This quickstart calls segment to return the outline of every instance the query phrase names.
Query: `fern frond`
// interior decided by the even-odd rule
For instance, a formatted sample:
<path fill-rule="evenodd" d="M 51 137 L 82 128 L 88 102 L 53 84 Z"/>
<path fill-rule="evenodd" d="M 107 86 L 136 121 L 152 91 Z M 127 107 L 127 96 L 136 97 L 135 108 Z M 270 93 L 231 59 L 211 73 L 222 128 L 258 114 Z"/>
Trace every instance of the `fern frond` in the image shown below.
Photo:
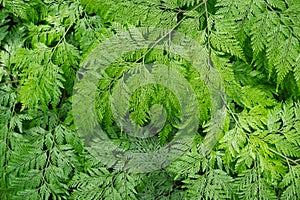
<path fill-rule="evenodd" d="M 71 183 L 71 187 L 77 190 L 73 194 L 73 199 L 80 199 L 84 198 L 89 200 L 98 199 L 114 199 L 118 200 L 125 199 L 137 199 L 136 196 L 135 186 L 137 183 L 135 179 L 129 175 L 125 173 L 119 173 L 111 174 L 105 169 L 91 169 L 88 174 L 80 174 L 75 177 Z"/>
<path fill-rule="evenodd" d="M 233 193 L 233 179 L 225 172 L 221 170 L 210 170 L 203 175 L 194 175 L 189 178 L 190 179 L 183 181 L 187 184 L 184 186 L 187 190 L 188 198 L 191 199 L 197 199 L 201 198 L 210 199 L 226 199 L 232 197 Z"/>
<path fill-rule="evenodd" d="M 237 185 L 239 192 L 240 198 L 247 199 L 259 198 L 260 199 L 277 199 L 274 189 L 272 189 L 268 183 L 266 183 L 257 167 L 254 167 L 254 168 L 244 171 L 242 175 L 239 175 L 241 176 L 237 178 Z"/>
<path fill-rule="evenodd" d="M 300 169 L 299 165 L 295 166 L 290 166 L 289 168 L 289 172 L 284 176 L 282 182 L 280 183 L 280 187 L 285 190 L 284 191 L 281 196 L 280 199 L 296 199 L 300 197 Z"/>

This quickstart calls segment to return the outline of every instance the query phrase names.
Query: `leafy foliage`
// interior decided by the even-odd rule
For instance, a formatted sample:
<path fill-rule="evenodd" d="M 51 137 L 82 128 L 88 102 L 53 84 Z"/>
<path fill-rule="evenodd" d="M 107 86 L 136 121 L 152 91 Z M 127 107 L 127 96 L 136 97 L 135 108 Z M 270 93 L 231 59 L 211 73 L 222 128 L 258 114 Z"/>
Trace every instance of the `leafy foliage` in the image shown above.
<path fill-rule="evenodd" d="M 300 199 L 300 22 L 300 6 L 298 0 L 247 0 L 243 1 L 221 0 L 162 0 L 116 0 L 112 1 L 98 0 L 0 0 L 0 191 L 0 199 L 169 199 Z M 81 79 L 79 69 L 86 58 L 98 44 L 117 33 L 126 31 L 133 27 L 158 27 L 177 31 L 193 39 L 207 50 L 216 70 L 221 74 L 225 86 L 227 114 L 222 133 L 213 149 L 206 156 L 201 153 L 203 139 L 209 131 L 212 104 L 206 84 L 191 63 L 180 57 L 157 49 L 141 50 L 126 54 L 107 68 L 97 86 L 96 104 L 98 121 L 111 139 L 125 150 L 144 152 L 151 151 L 167 144 L 174 137 L 181 114 L 179 102 L 167 88 L 152 84 L 137 89 L 131 96 L 122 92 L 118 98 L 127 98 L 130 103 L 130 119 L 140 126 L 148 125 L 153 117 L 153 105 L 160 104 L 166 109 L 166 122 L 157 136 L 141 141 L 127 136 L 114 118 L 110 103 L 110 96 L 124 76 L 141 69 L 138 62 L 164 64 L 177 71 L 187 80 L 196 94 L 199 107 L 199 128 L 195 133 L 193 144 L 187 152 L 165 169 L 143 174 L 132 174 L 108 168 L 91 156 L 79 138 L 72 114 L 72 95 L 75 79 Z M 200 52 L 193 52 L 197 57 Z"/>

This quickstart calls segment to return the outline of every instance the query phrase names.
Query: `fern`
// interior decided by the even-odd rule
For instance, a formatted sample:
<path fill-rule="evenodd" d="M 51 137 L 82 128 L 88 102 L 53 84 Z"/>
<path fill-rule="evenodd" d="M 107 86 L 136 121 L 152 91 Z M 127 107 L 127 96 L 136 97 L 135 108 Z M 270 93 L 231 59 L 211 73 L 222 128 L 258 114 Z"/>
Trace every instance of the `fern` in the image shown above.
<path fill-rule="evenodd" d="M 90 199 L 136 199 L 136 192 L 135 187 L 137 183 L 135 181 L 135 177 L 131 177 L 131 176 L 125 173 L 114 173 L 112 174 L 104 168 L 104 169 L 91 168 L 93 169 L 89 169 L 87 174 L 85 173 L 80 174 L 76 177 L 74 179 L 71 183 L 71 187 L 77 188 L 77 191 L 73 195 L 73 199 L 83 199 L 81 198 Z M 103 188 L 100 191 L 99 188 Z"/>
<path fill-rule="evenodd" d="M 221 8 L 217 12 L 220 18 L 226 20 L 230 23 L 238 22 L 236 26 L 232 25 L 226 26 L 228 28 L 236 27 L 234 31 L 227 30 L 227 32 L 234 32 L 237 37 L 243 43 L 247 41 L 247 38 L 250 38 L 252 47 L 253 57 L 252 61 L 258 65 L 262 64 L 258 57 L 259 55 L 261 58 L 261 51 L 267 55 L 267 63 L 263 66 L 269 71 L 270 77 L 272 73 L 276 73 L 276 81 L 277 85 L 285 85 L 284 80 L 288 79 L 287 76 L 290 73 L 294 74 L 293 78 L 297 80 L 297 73 L 296 71 L 299 53 L 298 50 L 299 38 L 298 29 L 294 31 L 294 27 L 297 27 L 298 22 L 294 15 L 299 12 L 299 9 L 292 0 L 287 4 L 285 4 L 281 1 L 258 1 L 247 1 L 239 2 L 223 1 L 216 5 Z M 299 91 L 298 83 L 291 83 L 296 85 L 296 91 Z M 290 22 L 287 20 L 290 16 L 293 20 Z M 293 94 L 297 97 L 297 93 Z"/>
<path fill-rule="evenodd" d="M 0 199 L 46 199 L 232 199 L 300 199 L 300 101 L 300 55 L 299 2 L 295 0 L 248 0 L 242 1 L 220 0 L 117 0 L 113 1 L 95 0 L 75 0 L 71 1 L 55 0 L 0 0 Z M 160 157 L 140 156 L 134 160 L 132 154 L 150 154 L 157 151 L 174 153 L 177 159 L 170 158 L 171 162 L 165 164 Z M 102 129 L 104 138 L 84 140 L 81 131 L 89 131 L 96 127 Z M 188 37 L 204 50 L 195 50 L 193 46 L 186 52 L 180 47 L 190 45 Z M 152 83 L 150 73 L 165 84 Z M 137 45 L 146 40 L 153 42 L 142 48 Z M 181 122 L 188 117 L 185 113 L 191 113 L 195 118 Z M 181 140 L 173 146 L 169 145 L 174 138 Z M 106 65 L 105 70 L 97 71 L 98 65 Z M 182 147 L 188 139 L 191 143 L 188 148 Z M 176 88 L 166 80 L 177 82 Z M 108 60 L 100 64 L 100 56 Z M 198 62 L 190 62 L 191 57 Z M 97 80 L 93 84 L 89 78 Z M 156 162 L 149 164 L 150 158 Z M 184 133 L 179 137 L 177 131 Z M 77 98 L 80 93 L 84 98 Z M 146 173 L 131 173 L 137 171 Z M 196 95 L 189 95 L 191 91 Z"/>

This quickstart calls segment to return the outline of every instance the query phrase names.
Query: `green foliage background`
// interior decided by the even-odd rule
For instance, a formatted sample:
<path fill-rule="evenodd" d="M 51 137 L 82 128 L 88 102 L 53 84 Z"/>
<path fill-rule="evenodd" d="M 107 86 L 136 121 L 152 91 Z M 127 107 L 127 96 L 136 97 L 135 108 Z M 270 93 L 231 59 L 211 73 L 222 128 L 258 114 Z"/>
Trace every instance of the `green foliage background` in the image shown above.
<path fill-rule="evenodd" d="M 92 199 L 248 199 L 300 199 L 300 12 L 299 0 L 246 0 L 242 1 L 222 0 L 80 0 L 0 0 L 0 140 L 0 199 Z M 172 29 L 187 35 L 206 47 L 217 71 L 221 74 L 225 84 L 227 99 L 226 104 L 228 111 L 224 131 L 211 152 L 203 158 L 199 151 L 202 140 L 207 131 L 211 111 L 206 89 L 191 66 L 182 59 L 156 51 L 150 51 L 145 57 L 145 62 L 161 62 L 178 70 L 189 81 L 196 92 L 200 106 L 200 128 L 195 135 L 194 143 L 190 150 L 165 169 L 145 174 L 130 174 L 106 168 L 88 153 L 79 139 L 72 117 L 72 94 L 74 82 L 81 63 L 97 44 L 116 33 L 124 31 L 132 27 L 156 27 Z M 149 121 L 149 107 L 154 103 L 163 103 L 167 110 L 168 121 L 156 140 L 145 140 L 144 143 L 132 141 L 124 136 L 114 121 L 110 110 L 108 95 L 124 72 L 134 69 L 134 63 L 144 52 L 134 52 L 115 64 L 125 66 L 117 69 L 111 67 L 106 71 L 107 77 L 99 82 L 99 94 L 97 102 L 99 121 L 111 138 L 125 146 L 145 151 L 156 148 L 168 142 L 172 136 L 179 113 L 178 106 L 171 93 L 162 88 L 151 85 L 136 92 L 131 99 L 132 119 L 142 126 Z M 159 96 L 165 96 L 167 101 L 160 100 Z"/>

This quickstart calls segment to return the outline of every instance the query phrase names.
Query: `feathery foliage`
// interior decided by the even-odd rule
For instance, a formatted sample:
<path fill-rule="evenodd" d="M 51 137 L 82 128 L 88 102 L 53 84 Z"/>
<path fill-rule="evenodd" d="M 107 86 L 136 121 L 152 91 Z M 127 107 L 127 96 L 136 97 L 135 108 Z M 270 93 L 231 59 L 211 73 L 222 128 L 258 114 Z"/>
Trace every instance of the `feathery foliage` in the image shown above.
<path fill-rule="evenodd" d="M 0 0 L 0 192 L 0 199 L 6 200 L 15 199 L 45 200 L 56 199 L 175 199 L 300 199 L 300 6 L 298 0 L 247 0 L 243 1 L 221 0 L 119 0 L 110 1 L 101 0 Z M 203 154 L 203 142 L 212 130 L 214 106 L 208 86 L 193 64 L 179 56 L 182 49 L 177 49 L 178 55 L 163 49 L 148 48 L 125 53 L 106 68 L 96 86 L 95 105 L 89 105 L 97 110 L 97 121 L 110 140 L 124 151 L 139 152 L 151 152 L 166 146 L 176 135 L 182 115 L 180 102 L 169 88 L 154 83 L 137 88 L 133 93 L 127 92 L 130 85 L 126 81 L 135 81 L 134 76 L 126 77 L 137 72 L 149 73 L 156 70 L 147 68 L 148 64 L 167 66 L 185 79 L 196 95 L 199 116 L 191 147 L 176 160 L 163 169 L 146 173 L 135 174 L 110 168 L 95 158 L 81 140 L 72 112 L 73 96 L 74 83 L 86 75 L 79 70 L 99 44 L 116 35 L 140 27 L 161 28 L 177 32 L 191 38 L 208 52 L 209 58 L 206 67 L 216 70 L 223 79 L 226 96 L 219 104 L 226 106 L 227 112 L 222 129 L 211 150 Z M 165 118 L 152 126 L 160 131 L 152 137 L 138 139 L 127 133 L 115 118 L 115 114 L 125 115 L 128 110 L 130 121 L 141 127 L 153 125 L 151 120 Z M 121 102 L 128 101 L 128 107 L 113 107 L 112 96 L 117 91 L 115 98 Z M 79 107 L 75 110 L 82 116 L 90 111 Z M 133 38 L 140 39 L 141 34 L 131 32 Z M 86 121 L 86 127 L 93 126 L 94 121 Z M 193 56 L 202 57 L 201 52 L 193 52 Z M 184 96 L 189 104 L 192 97 Z M 79 89 L 90 86 L 83 83 Z M 175 75 L 172 81 L 180 81 Z M 165 112 L 160 116 L 162 106 Z M 194 110 L 191 104 L 187 109 Z M 95 63 L 89 63 L 92 69 Z"/>

